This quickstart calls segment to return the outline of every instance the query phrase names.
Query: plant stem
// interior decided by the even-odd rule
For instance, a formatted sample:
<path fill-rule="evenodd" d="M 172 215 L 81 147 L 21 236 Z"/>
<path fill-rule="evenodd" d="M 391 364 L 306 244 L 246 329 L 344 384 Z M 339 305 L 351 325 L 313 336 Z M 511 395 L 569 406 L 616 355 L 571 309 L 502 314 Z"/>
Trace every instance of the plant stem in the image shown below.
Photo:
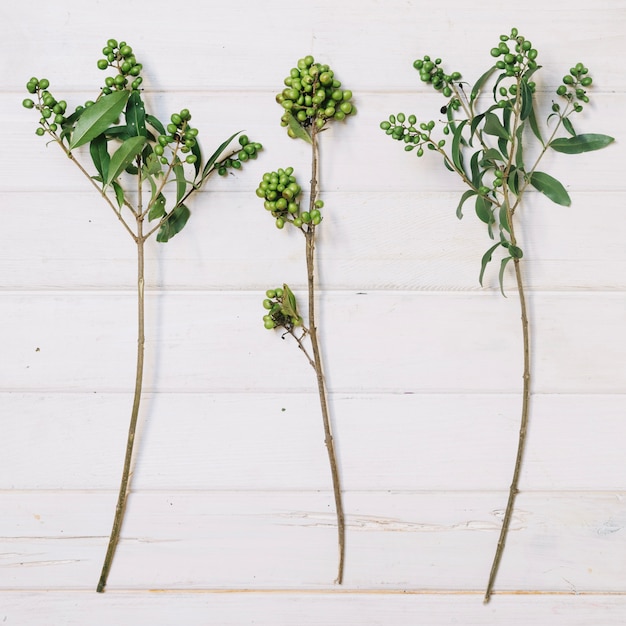
<path fill-rule="evenodd" d="M 142 233 L 142 220 L 140 216 L 137 220 L 137 252 L 138 268 L 137 273 L 138 321 L 137 356 L 135 387 L 122 476 L 112 529 L 105 558 L 97 588 L 98 593 L 104 592 L 108 576 L 120 535 L 130 483 L 132 458 L 142 390 L 144 362 L 145 334 L 144 264 L 144 248 L 145 238 Z"/>
<path fill-rule="evenodd" d="M 496 550 L 489 577 L 483 603 L 488 603 L 490 598 L 504 550 L 516 499 L 525 447 L 529 416 L 530 392 L 531 377 L 530 372 L 530 346 L 528 314 L 520 264 L 520 259 L 514 258 L 514 267 L 519 298 L 523 340 L 523 379 L 522 408 L 516 460 L 506 508 Z M 510 227 L 511 242 L 515 247 L 517 244 L 515 236 L 511 208 L 506 196 L 507 215 Z"/>
<path fill-rule="evenodd" d="M 316 374 L 326 445 L 331 470 L 337 522 L 339 555 L 338 572 L 335 582 L 340 585 L 343 581 L 343 576 L 345 552 L 345 525 L 339 473 L 333 438 L 327 399 L 327 395 L 323 371 L 321 352 L 319 343 L 315 318 L 314 260 L 315 240 L 315 225 L 311 224 L 305 233 L 306 245 L 306 259 L 308 290 L 308 304 L 309 332 L 313 354 L 314 366 Z M 310 211 L 313 210 L 317 195 L 318 179 L 318 156 L 317 129 L 313 125 L 312 134 L 312 174 L 310 186 Z"/>

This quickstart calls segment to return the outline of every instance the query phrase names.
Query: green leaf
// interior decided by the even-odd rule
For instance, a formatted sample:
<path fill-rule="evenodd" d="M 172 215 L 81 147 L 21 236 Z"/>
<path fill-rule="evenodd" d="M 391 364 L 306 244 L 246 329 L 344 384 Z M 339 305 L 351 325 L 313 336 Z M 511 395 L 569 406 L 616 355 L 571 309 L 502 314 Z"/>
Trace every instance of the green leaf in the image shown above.
<path fill-rule="evenodd" d="M 507 209 L 506 204 L 501 204 L 499 212 L 499 221 L 501 226 L 510 234 L 510 228 Z"/>
<path fill-rule="evenodd" d="M 535 136 L 540 142 L 542 146 L 545 145 L 541 135 L 541 132 L 539 128 L 534 109 L 534 106 L 530 112 L 528 120 L 531 128 Z"/>
<path fill-rule="evenodd" d="M 470 166 L 472 178 L 472 183 L 474 187 L 478 187 L 481 185 L 482 177 L 480 170 L 479 163 L 480 156 L 482 151 L 478 149 L 472 156 L 470 162 Z"/>
<path fill-rule="evenodd" d="M 510 137 L 509 134 L 501 123 L 497 116 L 493 113 L 488 113 L 486 116 L 486 120 L 484 128 L 484 132 L 490 135 L 496 136 L 502 139 L 509 140 Z"/>
<path fill-rule="evenodd" d="M 520 93 L 521 103 L 520 118 L 522 121 L 527 119 L 530 115 L 533 108 L 533 94 L 528 84 L 527 80 L 524 77 L 520 82 Z"/>
<path fill-rule="evenodd" d="M 164 195 L 160 193 L 155 200 L 150 209 L 148 213 L 148 220 L 152 221 L 155 219 L 159 219 L 165 216 L 166 214 L 165 208 L 166 204 L 166 199 Z"/>
<path fill-rule="evenodd" d="M 481 260 L 481 269 L 479 277 L 479 282 L 482 287 L 484 273 L 487 265 L 492 259 L 493 252 L 500 246 L 502 245 L 499 241 L 498 243 L 489 248 L 483 256 Z"/>
<path fill-rule="evenodd" d="M 115 193 L 118 206 L 121 209 L 124 203 L 124 191 L 121 185 L 115 181 L 111 182 Z"/>
<path fill-rule="evenodd" d="M 570 206 L 571 200 L 566 190 L 560 182 L 546 173 L 535 171 L 530 178 L 530 182 L 532 186 L 542 193 L 543 193 L 555 203 L 564 206 Z"/>
<path fill-rule="evenodd" d="M 161 163 L 159 159 L 154 152 L 151 152 L 144 157 L 144 165 L 142 169 L 144 176 L 153 176 L 157 174 L 162 171 L 162 167 Z"/>
<path fill-rule="evenodd" d="M 480 91 L 484 84 L 489 78 L 496 68 L 493 66 L 482 75 L 475 84 L 472 89 L 470 96 L 470 102 L 473 102 L 477 97 Z"/>
<path fill-rule="evenodd" d="M 504 297 L 506 297 L 503 284 L 504 276 L 505 269 L 508 263 L 514 257 L 510 256 L 506 256 L 508 257 L 503 258 L 501 262 L 499 274 L 499 283 L 501 292 Z"/>
<path fill-rule="evenodd" d="M 110 160 L 110 156 L 107 147 L 108 142 L 104 135 L 99 135 L 90 142 L 90 154 L 95 167 L 103 181 L 107 178 Z"/>
<path fill-rule="evenodd" d="M 558 152 L 569 154 L 576 154 L 598 150 L 604 148 L 614 141 L 614 138 L 606 135 L 590 133 L 588 134 L 582 134 L 567 138 L 559 138 L 554 140 L 549 144 L 551 148 Z"/>
<path fill-rule="evenodd" d="M 297 304 L 295 296 L 287 284 L 283 284 L 283 291 L 282 310 L 285 315 L 293 320 L 300 320 L 301 318 L 298 312 L 297 308 Z"/>
<path fill-rule="evenodd" d="M 565 117 L 561 119 L 564 127 L 570 135 L 575 136 L 576 134 L 575 130 L 569 118 Z"/>
<path fill-rule="evenodd" d="M 500 151 L 494 148 L 490 148 L 485 150 L 483 156 L 482 162 L 500 161 L 504 162 L 506 159 L 500 152 Z"/>
<path fill-rule="evenodd" d="M 187 185 L 187 181 L 185 180 L 184 169 L 180 162 L 174 165 L 173 169 L 176 179 L 176 203 L 180 202 L 184 195 L 186 190 Z"/>
<path fill-rule="evenodd" d="M 161 135 L 166 135 L 166 131 L 162 123 L 154 116 L 150 114 L 145 114 L 145 121 L 149 124 Z"/>
<path fill-rule="evenodd" d="M 464 173 L 463 158 L 461 147 L 461 143 L 463 139 L 462 134 L 463 129 L 468 120 L 463 120 L 458 126 L 455 130 L 454 133 L 451 149 L 452 159 L 455 166 L 459 171 Z"/>
<path fill-rule="evenodd" d="M 105 180 L 107 185 L 119 177 L 124 170 L 129 166 L 138 154 L 140 154 L 146 141 L 145 137 L 137 136 L 139 137 L 132 137 L 122 143 L 122 144 L 111 157 L 108 176 Z"/>
<path fill-rule="evenodd" d="M 308 143 L 312 145 L 312 139 L 308 132 L 288 110 L 285 114 L 287 121 L 289 129 L 291 129 L 294 134 L 296 138 L 302 139 Z"/>
<path fill-rule="evenodd" d="M 516 132 L 516 148 L 515 163 L 517 168 L 524 171 L 523 154 L 523 135 L 525 123 L 521 123 Z"/>
<path fill-rule="evenodd" d="M 126 89 L 120 91 L 116 91 L 102 97 L 96 102 L 85 110 L 78 120 L 71 137 L 70 146 L 70 150 L 76 148 L 89 142 L 96 137 L 101 134 L 119 117 L 125 106 L 130 94 Z"/>
<path fill-rule="evenodd" d="M 476 213 L 480 220 L 489 225 L 494 223 L 495 219 L 493 215 L 493 211 L 492 204 L 487 200 L 483 196 L 477 195 L 475 205 L 475 209 Z"/>
<path fill-rule="evenodd" d="M 184 228 L 190 216 L 190 211 L 183 203 L 175 207 L 163 220 L 156 238 L 158 242 L 164 243 L 168 241 Z"/>
<path fill-rule="evenodd" d="M 208 176 L 211 171 L 211 169 L 219 157 L 235 137 L 243 131 L 238 131 L 229 138 L 221 144 L 209 159 L 205 165 L 202 174 L 202 181 Z"/>
<path fill-rule="evenodd" d="M 462 214 L 462 207 L 466 200 L 473 196 L 477 194 L 477 192 L 473 190 L 468 190 L 462 194 L 462 195 L 456 210 L 456 215 L 458 219 L 462 219 L 463 215 Z"/>
<path fill-rule="evenodd" d="M 138 91 L 133 91 L 128 100 L 126 107 L 125 115 L 128 131 L 130 136 L 147 136 L 146 127 L 146 123 L 145 106 Z"/>
<path fill-rule="evenodd" d="M 486 114 L 482 113 L 477 115 L 472 119 L 470 127 L 470 144 L 478 126 L 482 121 Z"/>

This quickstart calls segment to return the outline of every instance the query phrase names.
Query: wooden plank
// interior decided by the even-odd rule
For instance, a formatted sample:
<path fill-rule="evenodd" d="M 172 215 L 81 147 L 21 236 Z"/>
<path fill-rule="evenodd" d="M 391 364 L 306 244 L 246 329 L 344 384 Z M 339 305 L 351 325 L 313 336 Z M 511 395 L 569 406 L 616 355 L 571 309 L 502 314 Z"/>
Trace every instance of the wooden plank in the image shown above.
<path fill-rule="evenodd" d="M 171 5 L 158 0 L 150 17 L 156 33 L 168 32 L 168 46 L 164 46 L 161 38 L 138 33 L 127 36 L 151 78 L 148 86 L 175 90 L 187 88 L 240 90 L 267 89 L 281 81 L 298 58 L 309 53 L 330 64 L 356 89 L 406 89 L 419 81 L 411 62 L 424 54 L 445 55 L 449 66 L 466 74 L 483 69 L 492 61 L 487 52 L 514 23 L 538 47 L 540 63 L 559 78 L 584 50 L 585 63 L 603 75 L 602 88 L 624 88 L 618 51 L 623 44 L 620 27 L 626 15 L 622 3 L 606 0 L 592 7 L 578 2 L 572 10 L 535 0 L 526 3 L 528 14 L 543 16 L 522 26 L 517 9 L 511 4 L 492 14 L 488 5 L 476 6 L 455 0 L 429 6 L 426 22 L 422 5 L 392 0 L 383 4 L 375 0 L 362 0 L 356 12 L 352 3 L 336 3 L 331 0 L 316 0 L 304 19 L 292 19 L 288 28 L 281 28 L 280 37 L 269 36 L 277 31 L 276 20 L 284 15 L 284 4 L 278 0 L 269 0 L 261 4 L 250 0 L 233 5 L 194 5 L 194 24 L 179 32 L 171 28 Z M 53 90 L 61 81 L 75 89 L 92 84 L 100 74 L 94 64 L 108 36 L 121 36 L 118 16 L 122 10 L 129 23 L 141 23 L 145 18 L 145 7 L 112 0 L 94 25 L 92 12 L 77 0 L 65 0 L 63 12 L 50 7 L 35 7 L 26 3 L 13 5 L 3 15 L 2 28 L 6 36 L 22 45 L 9 50 L 0 67 L 9 89 L 21 88 L 33 73 L 53 79 Z M 62 30 L 71 28 L 73 35 L 70 51 Z M 180 50 L 184 45 L 184 61 L 171 50 Z M 23 82 L 15 67 L 24 67 Z M 71 49 L 81 54 L 71 55 Z"/>
<path fill-rule="evenodd" d="M 333 589 L 336 561 L 336 534 L 331 492 L 166 492 L 134 492 L 129 499 L 124 529 L 109 583 L 110 590 L 147 589 Z M 485 583 L 498 535 L 505 498 L 504 492 L 349 492 L 345 494 L 347 545 L 345 585 L 341 589 L 411 591 L 453 590 L 479 593 Z M 579 593 L 623 590 L 625 581 L 622 555 L 625 541 L 624 492 L 522 493 L 519 497 L 496 589 L 502 591 Z M 98 578 L 114 508 L 115 494 L 59 491 L 46 493 L 3 493 L 0 551 L 3 555 L 0 583 L 1 589 L 91 589 Z"/>
<path fill-rule="evenodd" d="M 606 626 L 622 626 L 626 600 L 623 595 L 602 594 L 532 595 L 495 595 L 489 605 L 483 606 L 480 595 L 468 593 L 415 594 L 407 590 L 397 593 L 368 593 L 332 591 L 316 592 L 179 592 L 171 593 L 155 590 L 148 592 L 107 592 L 104 596 L 91 592 L 56 591 L 52 592 L 22 591 L 2 594 L 3 608 L 0 613 L 8 622 L 30 626 L 50 626 L 51 615 L 62 615 L 64 626 L 108 626 L 112 623 L 149 624 L 153 626 L 170 626 L 178 622 L 190 626 L 256 624 L 262 626 L 317 626 L 324 622 L 349 626 L 411 626 L 424 623 L 434 626 L 451 626 L 461 623 L 465 626 L 525 626 L 529 623 L 548 624 L 552 626 L 586 626 L 597 623 Z"/>
<path fill-rule="evenodd" d="M 341 191 L 354 193 L 411 191 L 416 193 L 457 191 L 459 196 L 465 189 L 460 180 L 442 167 L 440 158 L 429 154 L 418 160 L 414 153 L 406 153 L 400 143 L 390 140 L 380 128 L 380 122 L 399 112 L 414 113 L 424 120 L 438 120 L 442 101 L 441 94 L 416 86 L 415 78 L 410 79 L 408 90 L 400 94 L 363 92 L 354 96 L 359 112 L 349 123 L 332 126 L 322 135 L 320 178 L 323 192 Z M 208 191 L 247 191 L 250 195 L 249 206 L 258 211 L 259 201 L 254 192 L 264 172 L 292 165 L 304 186 L 309 177 L 311 156 L 308 144 L 291 140 L 280 125 L 281 109 L 276 103 L 272 92 L 262 92 L 233 97 L 232 92 L 206 93 L 199 90 L 177 94 L 146 94 L 147 107 L 162 119 L 167 120 L 172 112 L 187 106 L 193 114 L 193 123 L 199 130 L 200 145 L 207 156 L 236 130 L 245 130 L 252 138 L 266 146 L 256 161 L 248 161 L 242 170 L 224 180 L 217 176 L 204 187 Z M 0 181 L 0 191 L 54 191 L 62 194 L 91 191 L 91 184 L 67 159 L 57 146 L 51 145 L 46 149 L 46 140 L 33 135 L 39 119 L 35 113 L 23 109 L 12 113 L 7 130 L 7 141 L 0 148 L 0 162 L 7 164 L 8 172 Z M 624 181 L 618 174 L 618 164 L 624 160 L 626 149 L 621 142 L 603 150 L 576 156 L 557 154 L 549 151 L 541 162 L 541 168 L 559 179 L 570 191 L 624 191 Z M 577 132 L 596 132 L 618 137 L 626 135 L 626 121 L 613 111 L 626 109 L 626 94 L 619 92 L 595 94 L 593 108 L 576 121 Z M 17 98 L 24 95 L 9 94 L 0 96 L 0 108 L 13 109 Z M 87 147 L 76 150 L 76 156 L 93 172 Z M 549 114 L 552 96 L 548 94 L 539 117 L 541 121 Z M 93 92 L 81 92 L 75 96 L 74 106 L 93 96 Z M 92 192 L 91 206 L 101 207 L 97 193 Z M 554 205 L 545 198 L 542 205 L 549 211 Z M 16 167 L 20 163 L 28 163 L 28 168 Z M 527 150 L 527 161 L 534 151 Z M 380 208 L 381 219 L 386 212 Z"/>
<path fill-rule="evenodd" d="M 318 271 L 326 289 L 479 290 L 480 258 L 491 242 L 469 203 L 464 221 L 459 222 L 454 215 L 458 193 L 371 192 L 356 194 L 338 191 L 325 194 L 327 208 L 317 247 Z M 4 289 L 109 289 L 133 287 L 136 270 L 136 248 L 108 207 L 91 193 L 73 193 L 65 196 L 60 207 L 57 193 L 10 193 L 5 196 L 12 209 L 3 220 L 8 232 L 29 232 L 28 238 L 9 237 L 0 251 Z M 248 192 L 219 192 L 204 194 L 193 207 L 192 217 L 185 231 L 165 246 L 151 240 L 147 248 L 147 284 L 149 289 L 242 289 L 263 290 L 276 279 L 300 285 L 305 277 L 303 238 L 298 232 L 279 232 L 260 202 Z M 519 241 L 525 252 L 523 270 L 529 290 L 601 290 L 626 289 L 626 223 L 620 218 L 626 195 L 623 191 L 602 193 L 603 222 L 613 224 L 609 231 L 590 236 L 589 212 L 598 200 L 597 192 L 572 192 L 572 207 L 547 206 L 537 194 L 531 195 L 525 209 Z M 496 289 L 498 262 L 496 257 L 483 283 Z M 56 231 L 72 233 L 72 243 L 60 243 Z M 509 274 L 506 287 L 513 289 L 513 279 Z M 568 230 L 555 238 L 564 222 Z"/>
<path fill-rule="evenodd" d="M 132 485 L 134 490 L 329 490 L 330 476 L 316 394 L 250 392 L 246 393 L 185 393 L 147 394 L 144 399 Z M 334 394 L 330 398 L 343 487 L 346 491 L 399 490 L 458 491 L 505 490 L 510 482 L 519 426 L 520 399 L 518 394 Z M 131 394 L 34 393 L 0 394 L 3 452 L 0 456 L 0 490 L 114 490 L 118 486 L 131 403 Z M 612 490 L 623 489 L 626 395 L 534 395 L 521 488 L 527 491 Z"/>
<path fill-rule="evenodd" d="M 320 293 L 318 323 L 323 332 L 329 388 L 341 392 L 492 392 L 519 393 L 522 373 L 518 302 L 512 292 L 507 299 L 496 292 L 471 294 L 406 292 Z M 280 340 L 280 333 L 264 331 L 261 320 L 263 294 L 235 292 L 156 292 L 147 295 L 147 321 L 146 390 L 198 392 L 247 390 L 270 391 L 286 388 L 292 391 L 309 391 L 313 383 L 311 369 L 296 347 Z M 0 314 L 4 322 L 0 337 L 6 356 L 0 364 L 2 390 L 128 391 L 133 383 L 136 345 L 134 293 L 53 293 L 4 292 L 0 298 Z M 622 331 L 626 302 L 622 293 L 536 293 L 530 302 L 533 325 L 535 393 L 622 393 L 626 358 L 621 343 L 614 340 Z M 381 362 L 381 354 L 394 356 Z"/>

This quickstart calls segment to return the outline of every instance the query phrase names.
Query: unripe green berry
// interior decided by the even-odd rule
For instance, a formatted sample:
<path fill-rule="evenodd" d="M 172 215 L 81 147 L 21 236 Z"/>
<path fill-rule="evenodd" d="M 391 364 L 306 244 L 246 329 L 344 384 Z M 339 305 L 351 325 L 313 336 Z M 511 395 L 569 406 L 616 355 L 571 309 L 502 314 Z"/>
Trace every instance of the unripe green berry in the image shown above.
<path fill-rule="evenodd" d="M 34 107 L 34 103 L 33 100 L 29 99 L 24 99 L 22 103 L 24 107 L 28 109 L 32 109 Z"/>
<path fill-rule="evenodd" d="M 109 64 L 107 60 L 105 59 L 99 59 L 97 63 L 97 67 L 101 70 L 105 70 L 108 68 Z"/>
<path fill-rule="evenodd" d="M 39 88 L 43 90 L 46 90 L 49 86 L 50 82 L 46 79 L 44 78 L 39 80 Z"/>

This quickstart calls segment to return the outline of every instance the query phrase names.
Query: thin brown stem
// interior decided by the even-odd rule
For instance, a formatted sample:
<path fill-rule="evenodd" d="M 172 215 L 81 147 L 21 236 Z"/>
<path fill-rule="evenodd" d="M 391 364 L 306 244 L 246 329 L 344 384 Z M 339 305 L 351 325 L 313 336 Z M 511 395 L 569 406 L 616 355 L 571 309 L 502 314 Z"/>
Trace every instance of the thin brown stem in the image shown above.
<path fill-rule="evenodd" d="M 122 476 L 112 529 L 105 558 L 97 588 L 97 592 L 104 592 L 110 570 L 121 531 L 131 478 L 131 468 L 142 389 L 144 362 L 145 336 L 145 308 L 144 285 L 144 248 L 145 238 L 142 233 L 142 219 L 140 216 L 137 220 L 137 250 L 138 268 L 137 272 L 138 322 L 137 356 L 135 386 L 133 403 L 129 428 Z"/>
<path fill-rule="evenodd" d="M 309 332 L 317 381 L 325 438 L 325 443 L 328 454 L 332 479 L 337 522 L 339 555 L 338 572 L 335 582 L 341 585 L 343 581 L 343 577 L 345 553 L 345 519 L 343 509 L 339 471 L 334 444 L 323 369 L 322 359 L 315 316 L 314 262 L 315 240 L 315 225 L 311 224 L 305 233 L 306 245 L 306 265 L 307 269 Z M 312 173 L 310 187 L 310 212 L 314 209 L 317 194 L 318 182 L 318 155 L 317 130 L 314 126 L 312 132 Z"/>
<path fill-rule="evenodd" d="M 495 554 L 490 573 L 484 598 L 484 604 L 489 602 L 504 550 L 514 509 L 516 497 L 519 491 L 519 484 L 528 428 L 531 385 L 530 336 L 527 305 L 519 258 L 513 258 L 520 307 L 523 342 L 523 378 L 522 407 L 517 451 L 513 475 L 504 516 Z M 507 210 L 507 217 L 510 228 L 510 237 L 512 245 L 517 245 L 514 229 L 512 213 L 506 189 L 505 190 L 505 199 Z"/>

